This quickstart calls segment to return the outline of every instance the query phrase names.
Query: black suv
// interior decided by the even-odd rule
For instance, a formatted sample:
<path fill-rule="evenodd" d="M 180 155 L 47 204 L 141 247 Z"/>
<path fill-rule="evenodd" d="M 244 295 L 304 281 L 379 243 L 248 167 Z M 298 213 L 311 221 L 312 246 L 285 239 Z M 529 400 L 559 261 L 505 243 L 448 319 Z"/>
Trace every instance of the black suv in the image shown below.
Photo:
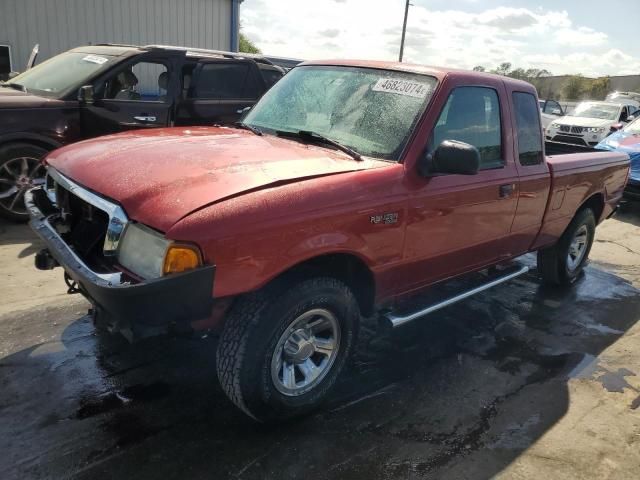
<path fill-rule="evenodd" d="M 171 126 L 232 124 L 285 74 L 285 69 L 263 56 L 177 47 L 157 46 L 95 45 L 76 48 L 56 56 L 0 85 L 0 215 L 15 220 L 26 220 L 28 216 L 23 201 L 23 194 L 30 186 L 43 182 L 44 171 L 39 161 L 46 152 L 71 142 L 125 130 Z"/>

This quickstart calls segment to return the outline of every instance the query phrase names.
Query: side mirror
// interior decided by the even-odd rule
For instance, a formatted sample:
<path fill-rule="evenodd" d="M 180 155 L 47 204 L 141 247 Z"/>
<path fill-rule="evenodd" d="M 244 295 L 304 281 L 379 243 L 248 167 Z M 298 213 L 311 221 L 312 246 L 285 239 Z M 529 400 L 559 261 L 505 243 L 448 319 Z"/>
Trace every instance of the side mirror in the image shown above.
<path fill-rule="evenodd" d="M 616 132 L 624 128 L 624 124 L 622 123 L 618 123 L 613 125 L 610 127 L 611 132 Z"/>
<path fill-rule="evenodd" d="M 553 109 L 551 112 L 552 115 L 561 116 L 562 116 L 562 111 L 559 109 Z"/>
<path fill-rule="evenodd" d="M 480 162 L 480 154 L 478 150 L 475 146 L 462 142 L 454 140 L 444 140 L 437 148 L 433 154 L 429 153 L 421 158 L 418 167 L 420 175 L 426 177 L 445 174 L 474 175 L 478 173 Z"/>
<path fill-rule="evenodd" d="M 629 115 L 627 118 L 626 122 L 630 122 L 636 119 L 634 118 L 637 118 L 637 114 L 632 114 L 634 115 Z"/>
<path fill-rule="evenodd" d="M 86 85 L 79 88 L 78 98 L 79 102 L 83 104 L 90 105 L 94 103 L 94 90 L 92 85 Z"/>

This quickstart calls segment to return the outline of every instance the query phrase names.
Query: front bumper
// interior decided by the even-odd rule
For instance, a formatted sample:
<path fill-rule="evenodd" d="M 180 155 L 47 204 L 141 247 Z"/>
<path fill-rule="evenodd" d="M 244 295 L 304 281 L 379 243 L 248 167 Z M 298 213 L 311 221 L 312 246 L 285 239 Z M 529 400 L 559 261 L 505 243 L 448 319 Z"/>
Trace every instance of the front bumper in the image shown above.
<path fill-rule="evenodd" d="M 207 266 L 183 273 L 134 284 L 119 281 L 119 275 L 100 274 L 91 270 L 62 239 L 49 221 L 57 214 L 45 215 L 37 205 L 37 198 L 45 195 L 42 189 L 38 187 L 25 194 L 25 202 L 31 217 L 30 226 L 43 241 L 49 253 L 77 284 L 80 291 L 94 306 L 96 322 L 112 331 L 120 332 L 130 341 L 174 331 L 180 332 L 189 331 L 191 322 L 208 318 L 211 314 L 213 305 L 212 295 L 215 270 L 215 266 Z"/>

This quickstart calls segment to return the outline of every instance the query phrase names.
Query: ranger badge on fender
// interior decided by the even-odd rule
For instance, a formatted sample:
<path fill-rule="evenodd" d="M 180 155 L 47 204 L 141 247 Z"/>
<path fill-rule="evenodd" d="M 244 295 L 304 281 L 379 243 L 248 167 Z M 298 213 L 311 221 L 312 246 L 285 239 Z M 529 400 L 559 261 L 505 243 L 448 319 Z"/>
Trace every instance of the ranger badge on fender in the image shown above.
<path fill-rule="evenodd" d="M 398 213 L 394 212 L 395 213 L 387 213 L 380 215 L 375 215 L 370 217 L 370 222 L 373 224 L 378 224 L 382 223 L 387 224 L 393 224 L 397 223 L 398 219 Z"/>

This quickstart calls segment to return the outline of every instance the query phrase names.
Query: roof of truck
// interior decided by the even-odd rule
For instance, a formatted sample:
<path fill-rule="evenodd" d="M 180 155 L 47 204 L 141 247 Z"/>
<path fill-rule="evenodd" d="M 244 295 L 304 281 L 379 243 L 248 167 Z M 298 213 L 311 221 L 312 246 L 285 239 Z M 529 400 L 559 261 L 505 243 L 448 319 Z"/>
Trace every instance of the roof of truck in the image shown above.
<path fill-rule="evenodd" d="M 416 64 L 401 62 L 386 61 L 360 60 L 328 59 L 330 60 L 324 60 L 308 61 L 301 64 L 304 65 L 351 66 L 349 67 L 372 68 L 401 71 L 433 76 L 439 79 L 449 76 L 467 77 L 470 79 L 485 78 L 500 79 L 506 83 L 531 89 L 532 85 L 527 82 L 500 75 L 482 72 L 442 67 L 438 67 Z"/>
<path fill-rule="evenodd" d="M 152 51 L 183 52 L 187 57 L 206 58 L 250 59 L 258 63 L 288 68 L 301 62 L 301 60 L 281 57 L 268 57 L 261 54 L 252 54 L 240 52 L 235 52 L 179 46 L 167 45 L 147 45 L 143 46 L 120 44 L 98 44 L 78 47 L 72 50 L 74 51 L 98 54 L 120 56 L 127 56 Z"/>

